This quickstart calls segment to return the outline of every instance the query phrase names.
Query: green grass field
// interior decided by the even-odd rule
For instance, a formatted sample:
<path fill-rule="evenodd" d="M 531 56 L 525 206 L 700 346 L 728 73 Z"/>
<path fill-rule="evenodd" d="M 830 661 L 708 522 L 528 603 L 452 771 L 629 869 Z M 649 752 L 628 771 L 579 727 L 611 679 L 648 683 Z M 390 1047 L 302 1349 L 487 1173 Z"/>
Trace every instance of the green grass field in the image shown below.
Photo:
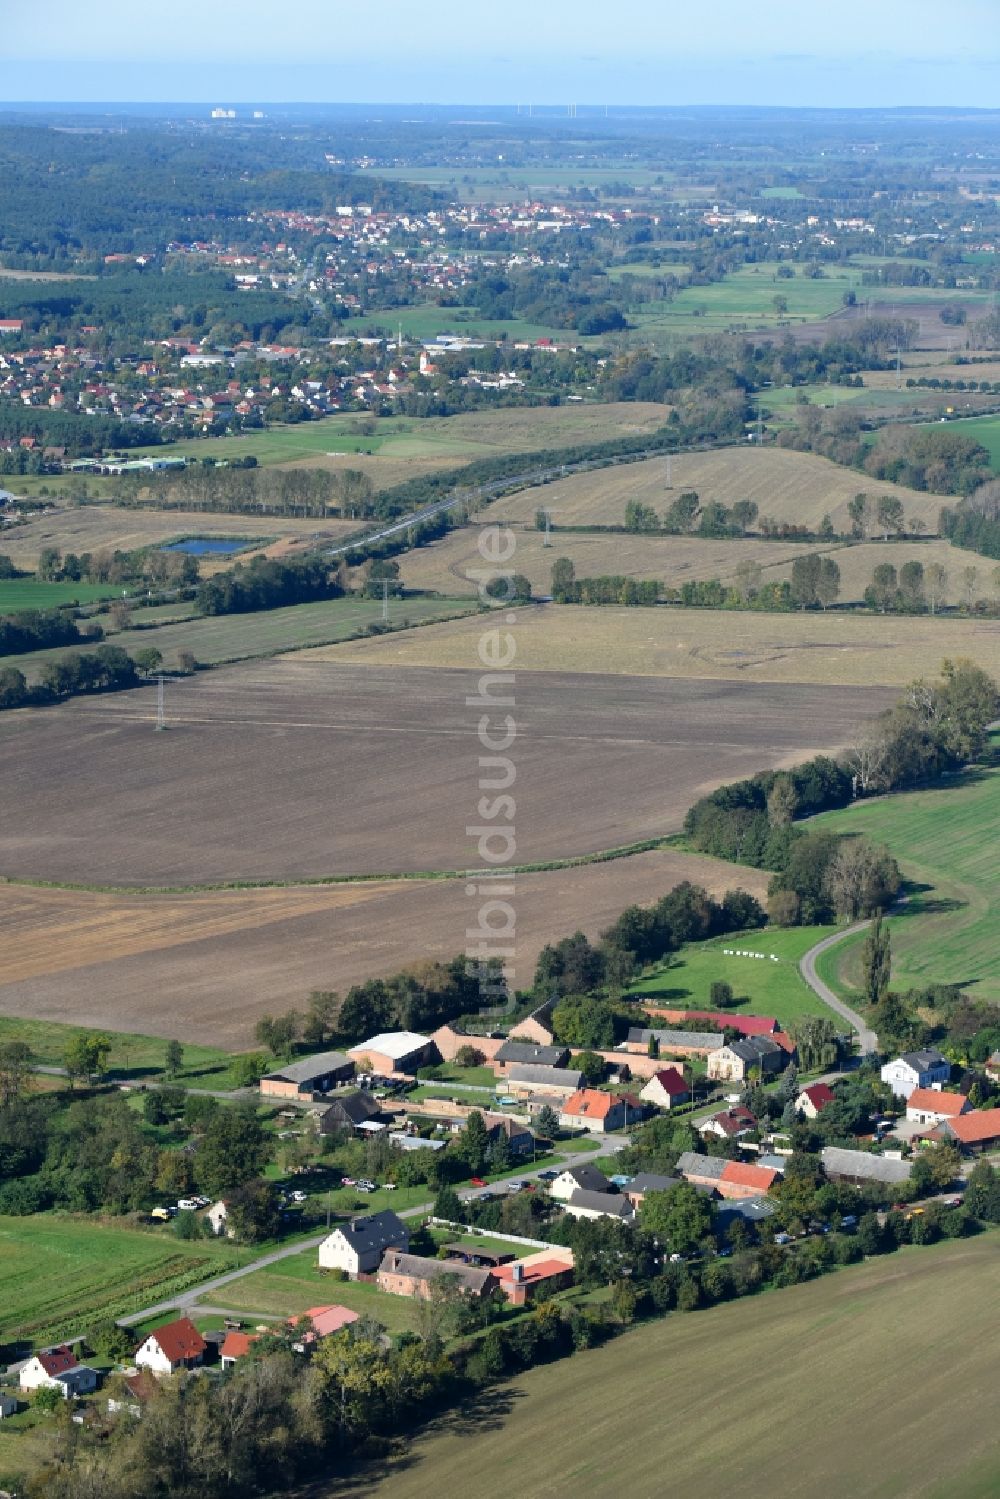
<path fill-rule="evenodd" d="M 898 860 L 905 876 L 915 887 L 904 907 L 889 919 L 893 946 L 893 985 L 898 989 L 938 982 L 962 984 L 977 996 L 1000 1003 L 1000 856 L 1000 769 L 973 771 L 938 788 L 874 800 L 814 819 L 816 826 L 843 833 L 856 832 L 886 844 Z M 861 937 L 841 943 L 826 955 L 824 976 L 836 987 L 852 990 L 858 977 Z"/>
<path fill-rule="evenodd" d="M 160 650 L 168 670 L 176 666 L 179 651 L 192 651 L 200 665 L 213 665 L 276 655 L 306 647 L 337 643 L 382 620 L 382 601 L 349 597 L 245 614 L 198 617 L 143 630 L 131 630 L 109 635 L 109 641 L 131 652 L 150 646 Z M 414 597 L 388 601 L 388 623 L 396 627 L 443 619 L 470 612 L 470 601 Z M 45 661 L 63 655 L 66 647 L 3 658 L 4 664 L 18 667 L 31 680 Z"/>
<path fill-rule="evenodd" d="M 2 1016 L 0 1020 L 0 1042 L 21 1041 L 31 1048 L 36 1063 L 45 1066 L 62 1066 L 68 1043 L 79 1035 L 94 1035 L 96 1031 L 61 1023 L 24 1018 Z M 121 1080 L 162 1080 L 167 1042 L 163 1039 L 130 1033 L 102 1032 L 110 1037 L 112 1044 L 108 1066 L 112 1075 Z M 231 1073 L 232 1057 L 214 1048 L 185 1044 L 183 1050 L 183 1065 L 177 1081 L 189 1086 L 226 1091 L 236 1085 Z"/>
<path fill-rule="evenodd" d="M 674 1008 L 711 1009 L 710 988 L 714 980 L 729 981 L 740 1002 L 733 1007 L 733 1013 L 772 1015 L 784 1028 L 805 1014 L 828 1014 L 827 1010 L 806 985 L 798 972 L 798 962 L 804 952 L 834 929 L 826 927 L 806 927 L 790 929 L 768 929 L 743 936 L 690 944 L 677 954 L 672 964 L 630 986 L 626 997 L 639 998 Z M 778 962 L 724 955 L 724 947 L 776 955 Z"/>
<path fill-rule="evenodd" d="M 1000 473 L 1000 416 L 963 418 L 957 423 L 953 424 L 953 430 L 980 443 L 989 451 L 991 464 L 994 470 Z"/>
<path fill-rule="evenodd" d="M 100 1318 L 120 1317 L 233 1266 L 236 1252 L 231 1244 L 202 1240 L 185 1243 L 166 1230 L 133 1228 L 113 1220 L 105 1222 L 59 1214 L 40 1214 L 30 1217 L 0 1217 L 0 1346 L 24 1339 L 36 1342 L 80 1333 Z"/>
<path fill-rule="evenodd" d="M 40 583 L 33 578 L 0 581 L 0 614 L 5 615 L 25 610 L 48 609 L 75 603 L 82 604 L 119 596 L 121 592 L 120 586 L 71 582 Z M 0 551 L 2 551 L 2 538 L 0 538 Z"/>
<path fill-rule="evenodd" d="M 823 1280 L 694 1314 L 676 1314 L 625 1334 L 609 1345 L 542 1367 L 488 1391 L 475 1407 L 450 1413 L 393 1459 L 358 1473 L 355 1491 L 381 1499 L 437 1499 L 442 1493 L 493 1493 L 500 1473 L 504 1491 L 531 1499 L 608 1499 L 690 1495 L 702 1499 L 768 1499 L 777 1494 L 809 1499 L 824 1494 L 870 1499 L 985 1499 L 1000 1486 L 1000 1393 L 993 1340 L 982 1334 L 1000 1309 L 1000 1235 L 909 1250 L 826 1276 Z"/>

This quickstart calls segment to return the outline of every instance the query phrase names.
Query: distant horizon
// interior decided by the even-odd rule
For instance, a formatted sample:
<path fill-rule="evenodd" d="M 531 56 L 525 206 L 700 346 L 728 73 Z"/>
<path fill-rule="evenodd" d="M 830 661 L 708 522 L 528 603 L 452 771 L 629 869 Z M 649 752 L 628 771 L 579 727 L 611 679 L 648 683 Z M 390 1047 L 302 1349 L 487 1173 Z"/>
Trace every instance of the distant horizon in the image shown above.
<path fill-rule="evenodd" d="M 253 111 L 300 111 L 427 110 L 437 113 L 459 110 L 481 115 L 488 124 L 488 114 L 499 112 L 511 119 L 542 119 L 582 123 L 606 118 L 651 114 L 674 115 L 701 113 L 749 112 L 758 114 L 869 115 L 1000 115 L 1000 104 L 988 105 L 948 102 L 823 104 L 762 103 L 740 100 L 673 103 L 565 100 L 490 101 L 406 99 L 364 100 L 276 99 L 218 94 L 202 98 L 46 98 L 0 99 L 0 116 L 22 110 L 49 112 L 62 110 L 99 111 L 103 109 L 138 111 L 231 109 Z"/>

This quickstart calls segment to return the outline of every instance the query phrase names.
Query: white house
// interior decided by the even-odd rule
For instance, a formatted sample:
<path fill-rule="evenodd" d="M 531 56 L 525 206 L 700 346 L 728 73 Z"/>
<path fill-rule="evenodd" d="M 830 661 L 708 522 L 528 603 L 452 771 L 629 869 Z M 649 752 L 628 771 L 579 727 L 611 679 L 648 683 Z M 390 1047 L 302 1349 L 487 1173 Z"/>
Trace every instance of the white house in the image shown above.
<path fill-rule="evenodd" d="M 929 1048 L 903 1054 L 884 1064 L 880 1073 L 882 1081 L 888 1084 L 896 1096 L 908 1098 L 916 1088 L 929 1088 L 936 1083 L 946 1083 L 950 1077 L 951 1065 L 937 1049 Z"/>
<path fill-rule="evenodd" d="M 409 1240 L 407 1227 L 390 1209 L 376 1214 L 352 1219 L 349 1224 L 338 1226 L 318 1247 L 318 1263 L 320 1268 L 342 1270 L 351 1277 L 377 1272 L 386 1250 L 390 1248 L 408 1252 Z"/>
<path fill-rule="evenodd" d="M 611 1218 L 631 1224 L 635 1217 L 635 1207 L 625 1195 L 577 1189 L 564 1204 L 564 1211 L 575 1218 Z"/>
<path fill-rule="evenodd" d="M 188 1318 L 183 1317 L 152 1331 L 136 1351 L 134 1361 L 138 1368 L 147 1368 L 156 1375 L 167 1375 L 184 1368 L 191 1369 L 202 1364 L 207 1346 L 205 1341 L 194 1325 Z"/>
<path fill-rule="evenodd" d="M 681 1071 L 673 1067 L 662 1069 L 654 1074 L 641 1090 L 640 1098 L 656 1107 L 667 1110 L 676 1105 L 687 1102 L 690 1098 L 690 1088 Z"/>
<path fill-rule="evenodd" d="M 970 1111 L 971 1105 L 968 1098 L 962 1094 L 946 1092 L 939 1088 L 928 1088 L 918 1087 L 911 1092 L 907 1100 L 906 1117 L 907 1121 L 923 1125 L 936 1125 L 965 1114 Z"/>
<path fill-rule="evenodd" d="M 33 1392 L 41 1388 L 55 1388 L 66 1398 L 91 1392 L 97 1387 L 97 1374 L 93 1369 L 79 1363 L 74 1353 L 66 1345 L 37 1353 L 21 1366 L 19 1374 L 19 1384 L 22 1391 Z"/>
<path fill-rule="evenodd" d="M 551 1181 L 548 1188 L 550 1196 L 561 1202 L 567 1202 L 576 1191 L 582 1190 L 594 1193 L 609 1193 L 611 1185 L 607 1177 L 597 1168 L 587 1163 L 563 1171 Z"/>

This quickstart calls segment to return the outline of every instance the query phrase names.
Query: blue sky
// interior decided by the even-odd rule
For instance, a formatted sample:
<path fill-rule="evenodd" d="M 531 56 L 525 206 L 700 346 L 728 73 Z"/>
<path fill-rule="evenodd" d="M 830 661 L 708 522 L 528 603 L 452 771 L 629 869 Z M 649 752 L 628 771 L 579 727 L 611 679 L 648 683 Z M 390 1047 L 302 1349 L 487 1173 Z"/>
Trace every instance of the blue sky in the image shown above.
<path fill-rule="evenodd" d="M 0 100 L 275 102 L 555 103 L 865 105 L 938 104 L 1000 107 L 1000 0 L 756 0 L 708 0 L 633 0 L 622 6 L 599 0 L 323 0 L 195 0 L 0 0 Z"/>

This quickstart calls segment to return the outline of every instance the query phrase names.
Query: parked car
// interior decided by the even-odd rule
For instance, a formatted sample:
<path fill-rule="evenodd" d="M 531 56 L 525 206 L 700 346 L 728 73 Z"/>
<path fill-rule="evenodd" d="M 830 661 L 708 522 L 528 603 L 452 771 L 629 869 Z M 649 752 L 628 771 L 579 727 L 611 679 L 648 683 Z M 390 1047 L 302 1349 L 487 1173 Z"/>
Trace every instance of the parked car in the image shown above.
<path fill-rule="evenodd" d="M 470 1177 L 470 1185 L 474 1187 L 479 1188 L 486 1186 L 486 1182 L 483 1178 L 476 1176 Z"/>
<path fill-rule="evenodd" d="M 854 1229 L 857 1225 L 857 1217 L 854 1215 L 845 1215 L 841 1220 L 841 1229 Z"/>
<path fill-rule="evenodd" d="M 192 1198 L 180 1198 L 177 1203 L 177 1209 L 181 1211 L 196 1211 L 201 1204 L 200 1199 Z"/>
<path fill-rule="evenodd" d="M 301 1190 L 294 1190 L 290 1195 L 291 1201 L 299 1204 L 304 1203 L 307 1199 L 307 1194 Z"/>
<path fill-rule="evenodd" d="M 778 1245 L 786 1245 L 793 1242 L 792 1235 L 786 1232 L 781 1232 L 774 1234 L 774 1242 Z"/>
<path fill-rule="evenodd" d="M 956 1208 L 962 1205 L 964 1200 L 962 1195 L 959 1194 L 945 1199 L 945 1206 L 952 1208 Z"/>
<path fill-rule="evenodd" d="M 538 1180 L 545 1182 L 550 1182 L 555 1180 L 558 1176 L 559 1172 L 553 1169 L 548 1169 L 538 1173 Z"/>
<path fill-rule="evenodd" d="M 393 1182 L 387 1182 L 382 1184 L 383 1190 L 388 1191 L 392 1191 L 397 1189 L 397 1184 Z"/>
<path fill-rule="evenodd" d="M 165 1207 L 159 1206 L 152 1210 L 150 1216 L 154 1221 L 161 1222 L 165 1222 L 169 1221 L 171 1214 L 171 1210 Z"/>
<path fill-rule="evenodd" d="M 516 1194 L 527 1188 L 527 1182 L 520 1180 L 514 1180 L 506 1183 L 506 1189 L 509 1194 Z"/>
<path fill-rule="evenodd" d="M 354 1187 L 358 1184 L 355 1179 L 348 1176 L 343 1176 L 341 1186 Z"/>

